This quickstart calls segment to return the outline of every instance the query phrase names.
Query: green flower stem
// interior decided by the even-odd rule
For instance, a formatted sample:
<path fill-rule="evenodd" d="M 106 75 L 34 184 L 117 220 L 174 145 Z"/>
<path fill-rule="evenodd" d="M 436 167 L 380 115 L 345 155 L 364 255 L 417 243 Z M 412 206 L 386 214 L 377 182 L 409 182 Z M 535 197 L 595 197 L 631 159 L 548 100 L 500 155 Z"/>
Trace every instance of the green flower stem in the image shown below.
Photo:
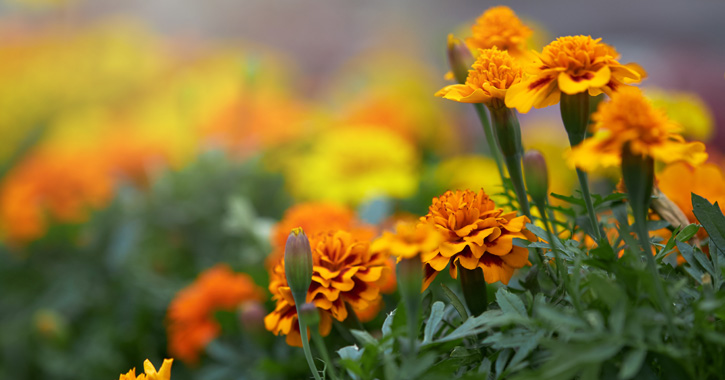
<path fill-rule="evenodd" d="M 416 257 L 408 259 L 404 259 L 399 262 L 396 269 L 397 271 L 398 287 L 406 312 L 408 326 L 409 344 L 407 355 L 408 360 L 411 365 L 415 359 L 417 353 L 418 323 L 420 314 L 421 300 L 421 292 L 423 277 L 423 273 L 422 264 L 419 257 Z"/>
<path fill-rule="evenodd" d="M 549 243 L 552 251 L 554 255 L 555 262 L 557 269 L 559 281 L 557 282 L 560 284 L 568 284 L 568 277 L 565 266 L 562 261 L 560 254 L 557 248 L 554 243 L 554 236 L 555 236 L 553 232 L 547 216 L 545 204 L 536 203 L 536 207 L 537 207 L 540 213 L 549 239 Z"/>
<path fill-rule="evenodd" d="M 513 110 L 502 106 L 493 105 L 489 107 L 492 117 L 496 140 L 504 158 L 519 204 L 522 213 L 531 219 L 531 215 L 529 205 L 528 198 L 524 184 L 522 165 L 523 148 L 521 142 L 521 134 L 518 119 Z"/>
<path fill-rule="evenodd" d="M 326 368 L 327 372 L 332 380 L 337 380 L 338 377 L 333 364 L 330 357 L 324 340 L 320 335 L 318 331 L 315 330 L 311 332 L 312 339 L 317 349 L 321 354 L 324 360 L 327 365 Z"/>
<path fill-rule="evenodd" d="M 304 318 L 298 318 L 299 325 L 300 331 L 304 354 L 311 371 L 315 379 L 316 380 L 322 380 L 316 367 L 312 355 L 309 342 L 307 338 L 307 327 Z M 297 312 L 299 317 L 301 315 L 299 306 L 296 306 Z"/>
<path fill-rule="evenodd" d="M 473 317 L 478 316 L 487 310 L 488 303 L 487 296 L 487 290 L 483 272 L 481 268 L 477 268 L 473 270 L 466 269 L 458 262 L 457 268 L 465 301 Z"/>
<path fill-rule="evenodd" d="M 483 128 L 490 153 L 495 160 L 500 177 L 502 185 L 505 184 L 505 174 L 503 170 L 503 162 L 500 151 L 499 151 L 489 119 L 483 104 L 476 103 L 473 104 L 480 121 Z"/>
<path fill-rule="evenodd" d="M 563 122 L 572 148 L 580 144 L 586 137 L 588 127 L 590 118 L 590 95 L 586 92 L 576 94 L 572 95 L 561 93 L 560 110 Z M 576 170 L 592 231 L 597 241 L 601 240 L 603 235 L 597 219 L 591 198 L 587 174 L 583 171 L 577 168 Z"/>

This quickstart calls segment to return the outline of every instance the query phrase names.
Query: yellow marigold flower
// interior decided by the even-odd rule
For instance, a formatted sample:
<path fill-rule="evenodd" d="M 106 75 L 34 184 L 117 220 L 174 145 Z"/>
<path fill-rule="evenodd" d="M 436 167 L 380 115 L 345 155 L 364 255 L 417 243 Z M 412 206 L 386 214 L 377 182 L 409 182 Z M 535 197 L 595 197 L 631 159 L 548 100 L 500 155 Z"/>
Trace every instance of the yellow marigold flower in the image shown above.
<path fill-rule="evenodd" d="M 503 193 L 503 187 L 500 176 L 489 174 L 497 171 L 496 163 L 492 158 L 476 155 L 460 155 L 442 161 L 435 169 L 434 176 L 436 182 L 440 189 L 460 189 L 481 187 L 491 190 L 492 193 Z M 494 202 L 504 202 L 507 198 L 497 195 L 489 195 Z"/>
<path fill-rule="evenodd" d="M 525 69 L 529 76 L 524 80 L 512 87 L 506 96 L 506 107 L 515 108 L 522 113 L 527 113 L 532 107 L 541 108 L 558 103 L 562 92 L 570 95 L 587 91 L 592 97 L 603 92 L 610 96 L 626 84 L 640 82 L 647 74 L 638 64 L 631 63 L 623 65 L 618 62 L 619 55 L 614 48 L 590 36 L 562 36 L 545 47 Z"/>
<path fill-rule="evenodd" d="M 187 363 L 194 364 L 198 362 L 200 352 L 220 333 L 221 327 L 212 314 L 219 310 L 233 310 L 246 301 L 262 301 L 264 297 L 262 291 L 247 274 L 234 272 L 225 264 L 219 264 L 205 271 L 197 278 L 195 282 L 180 291 L 172 301 L 167 312 L 169 351 L 176 357 Z"/>
<path fill-rule="evenodd" d="M 293 163 L 287 169 L 288 182 L 291 191 L 297 198 L 312 201 L 328 201 L 351 205 L 357 205 L 366 200 L 378 196 L 388 196 L 396 198 L 404 198 L 413 194 L 418 188 L 418 171 L 419 157 L 415 146 L 391 131 L 367 126 L 358 126 L 332 130 L 325 133 L 314 141 L 309 151 L 295 158 Z"/>
<path fill-rule="evenodd" d="M 371 251 L 376 252 L 384 252 L 392 256 L 398 257 L 398 260 L 413 258 L 423 253 L 431 252 L 439 247 L 443 240 L 443 236 L 429 223 L 418 223 L 400 222 L 396 225 L 395 234 L 385 230 L 382 236 L 374 241 L 371 246 Z"/>
<path fill-rule="evenodd" d="M 144 370 L 145 374 L 141 374 L 137 377 L 135 373 L 135 368 L 131 369 L 128 373 L 119 375 L 119 380 L 170 380 L 171 372 L 171 367 L 174 359 L 164 359 L 163 363 L 161 367 L 158 372 L 150 361 L 147 358 L 144 362 Z"/>
<path fill-rule="evenodd" d="M 380 298 L 380 281 L 389 269 L 386 263 L 388 259 L 384 253 L 371 253 L 369 241 L 356 239 L 353 235 L 345 231 L 315 233 L 310 236 L 313 260 L 313 269 L 312 282 L 308 290 L 306 302 L 314 303 L 320 313 L 319 333 L 324 336 L 330 333 L 332 318 L 343 322 L 348 316 L 346 304 L 350 305 L 354 311 L 363 311 L 377 303 Z M 286 335 L 286 343 L 295 346 L 302 346 L 295 304 L 284 273 L 284 263 L 282 259 L 272 270 L 269 289 L 277 303 L 274 311 L 265 317 L 265 328 L 277 335 Z"/>
<path fill-rule="evenodd" d="M 466 44 L 472 49 L 488 49 L 496 47 L 501 50 L 506 50 L 512 55 L 516 57 L 524 55 L 527 49 L 527 41 L 533 32 L 530 28 L 522 23 L 513 10 L 506 6 L 497 6 L 488 9 L 480 16 L 476 19 L 476 23 L 472 27 L 472 37 L 466 38 Z"/>
<path fill-rule="evenodd" d="M 613 94 L 610 101 L 600 103 L 598 110 L 591 116 L 594 124 L 590 127 L 595 136 L 585 140 L 571 151 L 568 161 L 570 165 L 579 167 L 587 171 L 594 170 L 600 167 L 617 166 L 621 163 L 621 153 L 625 144 L 629 144 L 631 151 L 635 154 L 649 156 L 666 163 L 678 161 L 686 161 L 694 165 L 704 162 L 707 157 L 704 144 L 697 142 L 686 143 L 679 133 L 680 127 L 668 119 L 663 111 L 653 107 L 637 88 L 627 87 Z"/>
<path fill-rule="evenodd" d="M 452 277 L 457 278 L 456 264 L 460 263 L 464 268 L 472 270 L 478 267 L 482 268 L 486 282 L 493 283 L 499 281 L 507 285 L 515 269 L 521 268 L 528 263 L 528 249 L 513 245 L 514 237 L 536 242 L 536 237 L 524 227 L 530 220 L 525 216 L 516 216 L 516 212 L 504 213 L 503 209 L 496 209 L 494 203 L 482 189 L 477 193 L 470 190 L 448 191 L 439 197 L 434 198 L 428 214 L 421 218 L 422 222 L 431 223 L 444 235 L 444 242 L 436 249 L 425 253 L 420 257 L 426 266 L 425 271 L 424 289 L 430 284 L 438 273 L 451 263 L 449 270 Z"/>
<path fill-rule="evenodd" d="M 463 103 L 475 103 L 494 104 L 498 102 L 502 106 L 508 89 L 522 80 L 523 72 L 519 65 L 508 52 L 500 50 L 494 48 L 480 50 L 477 58 L 468 74 L 465 84 L 458 84 L 446 86 L 434 95 Z"/>
<path fill-rule="evenodd" d="M 669 118 L 682 126 L 682 135 L 687 138 L 702 141 L 708 141 L 713 135 L 715 126 L 713 114 L 705 102 L 698 94 L 689 92 L 668 91 L 648 88 L 644 91 L 655 107 L 664 109 Z"/>

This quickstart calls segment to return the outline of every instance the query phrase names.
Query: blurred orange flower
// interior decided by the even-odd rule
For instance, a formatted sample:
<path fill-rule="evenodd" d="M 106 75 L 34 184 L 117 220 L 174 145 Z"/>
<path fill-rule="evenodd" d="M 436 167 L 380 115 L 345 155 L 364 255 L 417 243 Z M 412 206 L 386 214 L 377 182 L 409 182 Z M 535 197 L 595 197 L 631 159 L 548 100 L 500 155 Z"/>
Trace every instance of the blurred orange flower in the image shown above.
<path fill-rule="evenodd" d="M 170 304 L 167 313 L 167 327 L 169 346 L 169 352 L 174 356 L 187 363 L 194 364 L 198 362 L 200 352 L 220 333 L 221 326 L 213 317 L 214 312 L 218 310 L 232 311 L 246 301 L 262 301 L 264 297 L 262 291 L 247 274 L 234 272 L 225 264 L 219 264 L 199 274 L 194 283 L 179 291 Z"/>
<path fill-rule="evenodd" d="M 369 241 L 356 239 L 351 233 L 343 231 L 317 233 L 310 236 L 313 259 L 313 272 L 312 281 L 307 294 L 307 301 L 315 304 L 321 315 L 319 330 L 322 336 L 329 334 L 332 318 L 343 322 L 348 316 L 348 306 L 356 313 L 375 306 L 380 300 L 380 280 L 390 268 L 385 264 L 389 257 L 380 253 L 372 253 L 369 249 Z M 264 319 L 266 328 L 277 335 L 286 335 L 286 343 L 300 347 L 302 343 L 294 301 L 284 273 L 284 263 L 282 259 L 272 270 L 269 289 L 277 303 L 275 310 Z"/>
<path fill-rule="evenodd" d="M 22 243 L 38 238 L 45 232 L 49 220 L 74 223 L 84 222 L 88 217 L 88 209 L 101 207 L 109 201 L 113 193 L 112 180 L 104 163 L 92 154 L 56 152 L 45 150 L 34 154 L 12 169 L 0 185 L 0 224 L 7 240 L 14 243 Z"/>
<path fill-rule="evenodd" d="M 501 50 L 505 50 L 515 57 L 526 56 L 527 41 L 533 32 L 530 28 L 522 23 L 513 10 L 505 6 L 497 6 L 488 9 L 480 16 L 476 19 L 476 23 L 471 27 L 473 36 L 466 39 L 466 43 L 472 50 L 479 49 L 489 49 L 495 47 Z"/>
<path fill-rule="evenodd" d="M 592 116 L 593 125 L 589 128 L 594 134 L 572 150 L 569 156 L 569 164 L 588 171 L 603 167 L 618 166 L 621 162 L 621 155 L 625 144 L 629 144 L 632 153 L 650 157 L 666 163 L 685 161 L 696 166 L 706 160 L 705 146 L 700 142 L 687 142 L 678 133 L 682 128 L 668 119 L 664 111 L 656 108 L 646 99 L 638 88 L 628 86 L 613 94 L 611 100 L 600 103 L 598 109 Z"/>
<path fill-rule="evenodd" d="M 661 191 L 683 211 L 691 223 L 696 223 L 697 219 L 694 214 L 691 199 L 691 192 L 703 197 L 712 203 L 717 202 L 721 205 L 721 210 L 725 211 L 725 176 L 720 168 L 716 165 L 708 163 L 694 167 L 682 162 L 669 165 L 661 172 L 657 174 L 658 185 Z"/>
<path fill-rule="evenodd" d="M 425 266 L 424 289 L 430 284 L 440 271 L 450 264 L 449 270 L 452 277 L 457 278 L 457 266 L 458 262 L 465 268 L 471 270 L 481 267 L 487 283 L 501 282 L 507 285 L 515 269 L 521 268 L 528 263 L 528 249 L 513 245 L 514 238 L 532 241 L 538 241 L 534 234 L 526 229 L 525 224 L 530 222 L 526 216 L 516 216 L 516 212 L 504 213 L 503 209 L 498 209 L 482 188 L 478 193 L 468 190 L 447 191 L 439 197 L 433 198 L 428 214 L 420 219 L 423 223 L 431 223 L 444 235 L 444 241 L 436 249 L 422 254 L 421 258 Z"/>

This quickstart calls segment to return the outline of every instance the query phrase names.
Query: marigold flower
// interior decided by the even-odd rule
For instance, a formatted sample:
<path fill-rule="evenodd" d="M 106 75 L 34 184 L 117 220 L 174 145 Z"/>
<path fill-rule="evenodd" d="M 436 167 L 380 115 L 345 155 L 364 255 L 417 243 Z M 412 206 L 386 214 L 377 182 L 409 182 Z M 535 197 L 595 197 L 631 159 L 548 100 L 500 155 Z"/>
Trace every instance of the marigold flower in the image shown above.
<path fill-rule="evenodd" d="M 533 32 L 530 28 L 522 23 L 513 10 L 506 6 L 497 6 L 488 9 L 480 16 L 476 19 L 476 23 L 472 27 L 472 36 L 466 39 L 467 45 L 472 49 L 488 49 L 496 47 L 500 50 L 506 50 L 513 56 L 517 57 L 525 55 L 527 50 L 527 41 Z"/>
<path fill-rule="evenodd" d="M 683 211 L 688 219 L 692 223 L 696 223 L 697 219 L 694 214 L 691 199 L 691 194 L 695 193 L 707 199 L 713 203 L 717 201 L 720 205 L 724 213 L 725 211 L 725 176 L 720 168 L 716 165 L 708 163 L 694 167 L 682 162 L 669 165 L 661 172 L 657 174 L 658 186 L 661 191 Z"/>
<path fill-rule="evenodd" d="M 613 95 L 610 101 L 600 103 L 598 110 L 591 116 L 594 123 L 590 128 L 595 135 L 585 140 L 571 151 L 568 161 L 570 165 L 589 171 L 602 167 L 617 166 L 621 163 L 621 152 L 627 143 L 634 154 L 646 156 L 668 163 L 679 161 L 686 161 L 694 165 L 704 162 L 707 157 L 704 144 L 697 142 L 686 143 L 679 133 L 680 127 L 668 119 L 663 111 L 653 107 L 637 88 L 630 87 L 622 89 Z"/>
<path fill-rule="evenodd" d="M 176 296 L 172 301 L 167 312 L 167 327 L 170 353 L 185 362 L 192 364 L 198 363 L 200 351 L 220 333 L 221 327 L 213 316 L 214 312 L 220 310 L 232 311 L 246 301 L 262 301 L 264 297 L 262 291 L 247 274 L 234 272 L 225 264 L 218 264 L 200 274 L 194 283 L 178 292 Z"/>
<path fill-rule="evenodd" d="M 460 263 L 464 268 L 472 270 L 478 267 L 482 268 L 486 282 L 493 283 L 499 281 L 507 285 L 515 269 L 521 268 L 528 263 L 528 249 L 513 245 L 513 238 L 519 238 L 531 241 L 537 241 L 536 237 L 524 227 L 530 220 L 525 216 L 516 216 L 516 212 L 504 213 L 503 209 L 496 209 L 494 202 L 481 189 L 478 193 L 468 190 L 447 191 L 439 197 L 434 198 L 428 214 L 420 219 L 423 223 L 431 223 L 444 235 L 444 241 L 437 249 L 424 253 L 421 257 L 425 267 L 424 289 L 430 284 L 438 273 L 450 264 L 449 270 L 452 277 L 457 278 L 456 264 Z"/>
<path fill-rule="evenodd" d="M 644 92 L 652 102 L 655 107 L 664 109 L 669 118 L 682 126 L 682 135 L 687 138 L 702 141 L 707 141 L 712 137 L 715 127 L 715 123 L 713 114 L 703 99 L 697 93 L 675 91 L 647 88 Z"/>
<path fill-rule="evenodd" d="M 558 103 L 562 92 L 570 95 L 587 91 L 593 97 L 603 92 L 610 96 L 626 84 L 639 82 L 646 77 L 646 73 L 639 65 L 632 63 L 623 65 L 618 62 L 619 55 L 614 48 L 590 36 L 563 36 L 544 47 L 541 54 L 536 54 L 535 60 L 525 67 L 525 71 L 530 74 L 527 78 L 511 88 L 506 95 L 506 107 L 515 108 L 522 113 L 527 113 L 532 107 L 543 108 Z"/>
<path fill-rule="evenodd" d="M 443 241 L 443 236 L 429 223 L 398 222 L 395 228 L 395 233 L 384 231 L 382 236 L 374 241 L 371 246 L 371 251 L 376 252 L 383 252 L 396 257 L 400 260 L 413 258 L 423 253 L 430 252 L 438 248 Z"/>
<path fill-rule="evenodd" d="M 135 373 L 135 368 L 131 369 L 128 373 L 119 375 L 119 380 L 170 380 L 171 372 L 171 367 L 174 359 L 164 359 L 163 363 L 161 367 L 158 372 L 150 361 L 147 358 L 144 362 L 144 370 L 145 374 L 141 374 L 137 377 Z"/>
<path fill-rule="evenodd" d="M 379 282 L 389 268 L 386 264 L 387 256 L 381 253 L 372 253 L 368 241 L 357 239 L 347 231 L 329 231 L 310 236 L 313 258 L 313 268 L 312 283 L 308 290 L 306 302 L 314 303 L 320 312 L 319 332 L 323 337 L 330 333 L 332 318 L 342 322 L 348 317 L 347 302 L 354 311 L 363 311 L 380 300 L 380 289 Z M 302 342 L 298 324 L 295 303 L 285 277 L 283 259 L 272 269 L 269 289 L 277 303 L 274 311 L 265 318 L 266 329 L 278 335 L 286 334 L 286 343 L 295 346 L 301 346 Z"/>
<path fill-rule="evenodd" d="M 495 48 L 479 50 L 477 58 L 468 74 L 465 84 L 457 84 L 446 86 L 434 95 L 463 103 L 483 103 L 489 105 L 500 102 L 501 107 L 508 89 L 522 80 L 523 72 L 518 63 L 507 52 Z"/>

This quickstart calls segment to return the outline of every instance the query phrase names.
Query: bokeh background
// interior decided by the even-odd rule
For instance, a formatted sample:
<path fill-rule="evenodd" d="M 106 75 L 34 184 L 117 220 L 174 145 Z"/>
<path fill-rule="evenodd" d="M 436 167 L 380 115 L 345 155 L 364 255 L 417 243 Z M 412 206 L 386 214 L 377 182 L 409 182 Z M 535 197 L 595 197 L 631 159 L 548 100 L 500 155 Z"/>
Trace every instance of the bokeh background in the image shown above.
<path fill-rule="evenodd" d="M 472 108 L 433 97 L 445 83 L 447 34 L 464 36 L 475 18 L 497 2 L 406 0 L 395 1 L 195 0 L 7 0 L 0 3 L 0 317 L 0 378 L 112 378 L 150 357 L 155 364 L 172 355 L 167 337 L 168 304 L 203 271 L 221 262 L 249 275 L 261 289 L 267 288 L 266 256 L 276 248 L 270 237 L 290 206 L 302 202 L 332 202 L 352 209 L 362 221 L 382 225 L 389 214 L 424 214 L 431 197 L 448 188 L 481 187 L 496 189 L 495 166 L 487 157 L 483 134 Z M 590 34 L 616 47 L 625 62 L 639 62 L 650 75 L 641 87 L 685 127 L 687 138 L 707 141 L 712 164 L 723 167 L 725 142 L 725 1 L 591 2 L 555 1 L 506 1 L 535 31 L 531 47 L 540 48 L 559 35 Z M 173 379 L 204 378 L 301 378 L 305 373 L 304 358 L 262 328 L 259 304 L 214 315 L 225 332 L 202 352 L 200 363 L 175 362 Z M 553 191 L 571 195 L 575 180 L 561 158 L 567 144 L 556 106 L 521 116 L 525 145 L 543 150 L 552 169 Z M 609 191 L 617 180 L 602 172 L 596 188 Z M 390 300 L 382 308 L 389 311 L 396 303 Z M 272 310 L 269 300 L 261 310 Z"/>

